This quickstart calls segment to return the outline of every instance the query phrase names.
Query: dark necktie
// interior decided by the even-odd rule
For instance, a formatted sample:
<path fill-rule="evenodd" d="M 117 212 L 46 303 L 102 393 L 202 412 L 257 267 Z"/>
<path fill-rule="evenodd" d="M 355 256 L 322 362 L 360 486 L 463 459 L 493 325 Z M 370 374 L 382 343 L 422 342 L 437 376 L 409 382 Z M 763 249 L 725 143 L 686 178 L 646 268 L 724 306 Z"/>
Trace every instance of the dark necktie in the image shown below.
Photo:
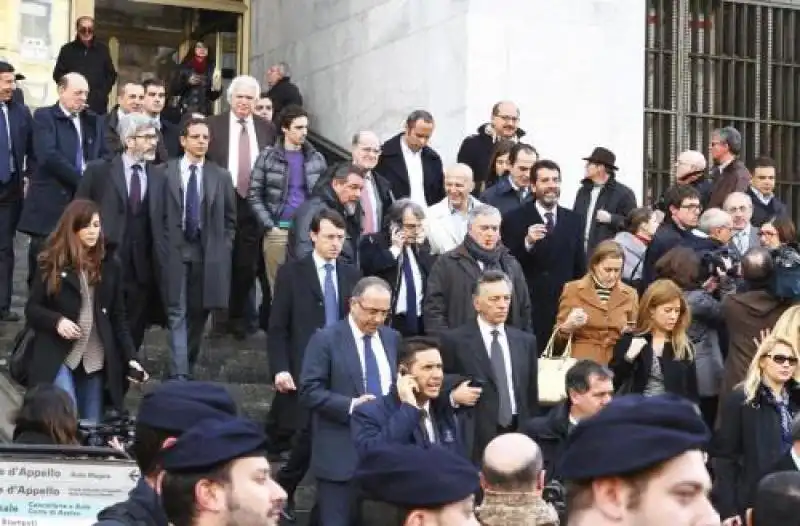
<path fill-rule="evenodd" d="M 324 299 L 325 325 L 327 327 L 337 322 L 339 317 L 339 311 L 337 295 L 333 280 L 333 264 L 327 262 L 324 266 L 325 271 L 323 295 Z"/>
<path fill-rule="evenodd" d="M 141 203 L 141 177 L 142 167 L 138 164 L 134 164 L 131 168 L 131 176 L 129 192 L 129 205 L 131 213 L 135 214 L 138 213 Z"/>
<path fill-rule="evenodd" d="M 495 377 L 498 390 L 499 398 L 498 425 L 502 427 L 507 427 L 511 425 L 513 416 L 512 411 L 510 393 L 506 372 L 506 366 L 502 347 L 499 341 L 499 330 L 491 330 L 492 338 L 490 350 L 490 360 Z"/>
<path fill-rule="evenodd" d="M 188 241 L 195 241 L 199 238 L 200 230 L 200 202 L 197 170 L 197 166 L 193 164 L 189 166 L 190 176 L 187 184 L 185 204 L 185 236 Z"/>
<path fill-rule="evenodd" d="M 0 183 L 5 184 L 9 182 L 11 177 L 11 148 L 10 135 L 7 123 L 7 118 L 10 123 L 10 116 L 9 107 L 3 103 L 0 103 Z"/>
<path fill-rule="evenodd" d="M 426 409 L 421 409 L 422 414 L 421 421 L 423 433 L 427 437 L 430 444 L 434 444 L 438 442 L 436 426 L 432 418 L 430 411 Z M 430 429 L 428 428 L 428 424 L 430 424 Z"/>
<path fill-rule="evenodd" d="M 251 160 L 250 141 L 245 119 L 241 119 L 238 121 L 241 126 L 241 130 L 239 139 L 238 156 L 237 191 L 241 197 L 246 198 L 250 181 Z"/>
<path fill-rule="evenodd" d="M 522 203 L 524 202 L 527 195 L 527 192 L 525 188 L 518 190 L 518 195 L 520 203 Z"/>
<path fill-rule="evenodd" d="M 417 296 L 413 274 L 411 260 L 412 258 L 410 249 L 404 248 L 402 264 L 402 270 L 406 288 L 406 323 L 408 331 L 412 334 L 418 334 L 419 316 L 417 312 Z"/>
<path fill-rule="evenodd" d="M 545 219 L 546 223 L 545 224 L 547 232 L 550 233 L 553 231 L 555 225 L 554 224 L 554 214 L 551 212 L 547 212 L 543 215 L 545 215 Z"/>
<path fill-rule="evenodd" d="M 365 335 L 363 338 L 364 344 L 364 369 L 366 389 L 366 394 L 372 394 L 377 397 L 383 396 L 378 365 L 376 357 L 371 344 L 372 336 Z"/>
<path fill-rule="evenodd" d="M 75 160 L 75 165 L 77 170 L 82 174 L 83 170 L 84 159 L 84 155 L 82 147 L 82 135 L 78 130 L 80 127 L 80 119 L 75 114 L 71 118 L 74 126 L 76 126 L 77 142 L 77 148 Z"/>

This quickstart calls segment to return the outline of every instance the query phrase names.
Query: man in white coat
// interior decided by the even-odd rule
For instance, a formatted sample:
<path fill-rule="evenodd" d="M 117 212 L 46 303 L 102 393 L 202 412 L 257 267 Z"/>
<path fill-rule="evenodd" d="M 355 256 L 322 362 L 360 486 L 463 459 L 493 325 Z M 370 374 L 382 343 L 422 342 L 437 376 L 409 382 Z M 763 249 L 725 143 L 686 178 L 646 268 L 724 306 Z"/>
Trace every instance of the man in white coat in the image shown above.
<path fill-rule="evenodd" d="M 431 253 L 435 255 L 442 254 L 453 249 L 462 243 L 467 231 L 467 216 L 469 211 L 481 202 L 470 195 L 474 187 L 473 171 L 467 164 L 459 163 L 449 167 L 445 172 L 444 178 L 446 198 L 428 208 L 425 223 L 425 232 L 431 248 Z"/>

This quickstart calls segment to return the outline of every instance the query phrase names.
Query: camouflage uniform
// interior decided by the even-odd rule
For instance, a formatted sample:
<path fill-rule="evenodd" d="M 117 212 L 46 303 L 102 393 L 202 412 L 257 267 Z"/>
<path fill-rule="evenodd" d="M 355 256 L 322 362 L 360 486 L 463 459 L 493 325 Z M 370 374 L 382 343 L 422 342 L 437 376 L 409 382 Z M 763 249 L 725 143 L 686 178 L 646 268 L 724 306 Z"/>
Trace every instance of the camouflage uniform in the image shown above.
<path fill-rule="evenodd" d="M 531 493 L 501 493 L 486 490 L 484 499 L 477 513 L 479 521 L 483 526 L 559 526 L 559 520 L 556 510 L 538 495 Z"/>

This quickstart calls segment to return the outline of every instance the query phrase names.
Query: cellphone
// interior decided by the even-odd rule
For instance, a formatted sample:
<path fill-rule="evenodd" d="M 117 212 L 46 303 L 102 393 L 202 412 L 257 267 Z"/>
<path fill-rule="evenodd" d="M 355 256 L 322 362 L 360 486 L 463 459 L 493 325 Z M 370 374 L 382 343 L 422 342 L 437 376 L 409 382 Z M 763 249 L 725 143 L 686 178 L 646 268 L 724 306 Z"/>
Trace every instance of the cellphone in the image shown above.
<path fill-rule="evenodd" d="M 409 374 L 407 367 L 404 365 L 400 365 L 399 369 L 399 373 L 402 375 L 406 375 Z"/>
<path fill-rule="evenodd" d="M 483 388 L 485 384 L 486 383 L 482 380 L 473 378 L 468 382 L 468 387 L 473 388 Z"/>
<path fill-rule="evenodd" d="M 135 380 L 140 383 L 144 381 L 145 377 L 145 372 L 133 367 L 129 367 L 127 376 Z"/>

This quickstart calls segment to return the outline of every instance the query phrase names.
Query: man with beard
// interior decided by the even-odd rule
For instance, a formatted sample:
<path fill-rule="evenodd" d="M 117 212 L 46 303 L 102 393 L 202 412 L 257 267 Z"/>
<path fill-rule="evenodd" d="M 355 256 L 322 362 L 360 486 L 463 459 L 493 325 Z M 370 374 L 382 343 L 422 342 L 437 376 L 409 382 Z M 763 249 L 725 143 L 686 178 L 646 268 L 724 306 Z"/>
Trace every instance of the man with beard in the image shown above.
<path fill-rule="evenodd" d="M 264 455 L 267 439 L 256 423 L 241 418 L 228 418 L 198 425 L 176 440 L 172 439 L 163 445 L 162 460 L 165 473 L 162 483 L 162 503 L 171 526 L 277 526 L 286 493 L 272 478 L 269 463 Z"/>
<path fill-rule="evenodd" d="M 340 213 L 345 219 L 347 224 L 345 242 L 342 248 L 341 256 L 346 263 L 358 265 L 358 246 L 361 235 L 361 211 L 359 203 L 364 183 L 364 170 L 354 165 L 345 165 L 336 169 L 329 183 L 315 189 L 315 195 L 298 207 L 288 233 L 287 252 L 287 261 L 294 261 L 302 258 L 313 252 L 313 242 L 310 235 L 312 220 L 322 208 L 330 208 Z"/>
<path fill-rule="evenodd" d="M 143 114 L 132 113 L 121 116 L 118 131 L 125 150 L 109 159 L 92 161 L 87 166 L 76 193 L 76 198 L 92 199 L 100 208 L 104 236 L 108 250 L 118 258 L 123 268 L 125 307 L 132 337 L 137 350 L 141 347 L 148 321 L 154 321 L 151 308 L 158 295 L 154 257 L 154 225 L 158 224 L 159 197 L 162 191 L 165 180 L 163 169 L 153 166 L 159 137 L 154 120 Z"/>
<path fill-rule="evenodd" d="M 542 160 L 535 163 L 531 170 L 531 190 L 536 200 L 524 204 L 507 214 L 502 224 L 501 238 L 522 267 L 530 294 L 531 304 L 535 310 L 533 324 L 540 352 L 544 349 L 550 337 L 556 318 L 559 299 L 563 285 L 584 275 L 586 260 L 583 241 L 581 217 L 574 212 L 558 205 L 560 195 L 561 175 L 559 166 L 551 160 Z"/>

